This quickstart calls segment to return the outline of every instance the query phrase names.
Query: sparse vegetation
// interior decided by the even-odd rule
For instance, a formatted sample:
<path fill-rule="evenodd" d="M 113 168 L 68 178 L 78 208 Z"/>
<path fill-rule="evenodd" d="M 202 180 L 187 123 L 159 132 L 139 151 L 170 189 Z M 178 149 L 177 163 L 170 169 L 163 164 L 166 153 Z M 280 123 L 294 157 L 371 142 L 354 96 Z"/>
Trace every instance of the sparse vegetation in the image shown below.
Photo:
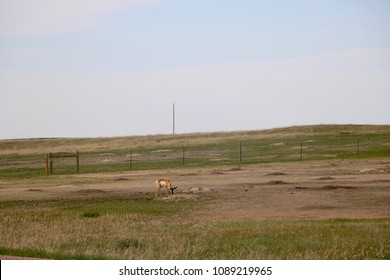
<path fill-rule="evenodd" d="M 144 199 L 135 198 L 131 199 L 113 198 L 106 200 L 87 199 L 58 201 L 9 202 L 1 204 L 1 241 L 0 254 L 11 254 L 30 257 L 64 259 L 221 259 L 390 259 L 390 242 L 388 235 L 390 228 L 390 219 L 335 219 L 312 221 L 258 221 L 193 223 L 185 218 L 188 212 L 196 209 L 206 202 L 194 203 L 193 201 L 170 203 L 154 200 L 150 198 Z M 94 206 L 99 212 L 89 211 Z M 84 219 L 91 216 L 94 219 Z"/>
<path fill-rule="evenodd" d="M 100 213 L 98 212 L 92 212 L 88 211 L 90 212 L 84 212 L 82 215 L 83 217 L 88 218 L 96 218 L 100 216 Z"/>

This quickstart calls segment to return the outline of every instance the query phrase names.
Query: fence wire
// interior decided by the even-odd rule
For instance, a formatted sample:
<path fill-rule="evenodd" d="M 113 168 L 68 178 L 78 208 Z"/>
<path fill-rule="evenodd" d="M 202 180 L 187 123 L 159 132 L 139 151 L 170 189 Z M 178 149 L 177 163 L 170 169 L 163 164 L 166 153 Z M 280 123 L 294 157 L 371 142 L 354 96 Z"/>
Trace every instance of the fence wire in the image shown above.
<path fill-rule="evenodd" d="M 187 167 L 228 166 L 239 166 L 247 164 L 309 160 L 380 157 L 390 157 L 390 138 L 388 134 L 372 134 L 362 138 L 355 135 L 335 135 L 307 136 L 300 139 L 296 137 L 281 137 L 276 140 L 268 138 L 218 142 L 204 144 L 179 146 L 137 147 L 131 147 L 115 150 L 98 152 L 94 151 L 79 152 L 79 173 L 117 172 L 133 170 L 163 169 Z M 17 174 L 25 173 L 27 177 L 45 174 L 45 155 L 9 155 L 0 157 L 0 172 L 2 176 L 9 177 L 18 176 Z M 77 172 L 76 157 L 53 157 L 53 174 L 71 174 Z M 57 153 L 57 156 L 65 154 Z"/>

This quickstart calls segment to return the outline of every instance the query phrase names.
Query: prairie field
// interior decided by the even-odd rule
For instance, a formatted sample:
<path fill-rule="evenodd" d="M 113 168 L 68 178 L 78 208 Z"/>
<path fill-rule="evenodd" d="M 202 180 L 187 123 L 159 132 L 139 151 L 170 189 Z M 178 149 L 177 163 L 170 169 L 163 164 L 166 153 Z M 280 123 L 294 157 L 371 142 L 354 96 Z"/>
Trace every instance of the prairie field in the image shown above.
<path fill-rule="evenodd" d="M 390 126 L 321 125 L 284 128 L 261 131 L 252 131 L 80 139 L 40 139 L 0 140 L 0 254 L 2 258 L 19 257 L 54 259 L 390 259 Z M 155 198 L 155 181 L 158 177 L 170 179 L 178 187 L 174 194 Z M 45 158 L 48 153 L 55 155 L 52 172 L 46 171 Z M 74 154 L 77 150 L 80 154 L 80 171 L 76 173 L 75 158 L 60 156 Z"/>

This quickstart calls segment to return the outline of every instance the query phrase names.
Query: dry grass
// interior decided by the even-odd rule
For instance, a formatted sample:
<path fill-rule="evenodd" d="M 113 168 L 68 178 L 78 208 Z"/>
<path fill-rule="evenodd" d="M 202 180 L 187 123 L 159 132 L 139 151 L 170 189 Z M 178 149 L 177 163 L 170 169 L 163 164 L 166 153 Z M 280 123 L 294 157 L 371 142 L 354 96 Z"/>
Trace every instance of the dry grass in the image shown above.
<path fill-rule="evenodd" d="M 99 138 L 50 138 L 32 139 L 10 140 L 0 140 L 0 155 L 11 154 L 40 154 L 62 152 L 73 152 L 76 150 L 87 152 L 91 152 L 123 149 L 127 147 L 131 148 L 144 147 L 164 147 L 194 145 L 205 145 L 232 141 L 274 138 L 280 139 L 298 135 L 312 135 L 316 134 L 331 135 L 350 134 L 354 135 L 375 134 L 386 134 L 390 133 L 390 125 L 315 125 L 311 126 L 301 126 L 285 128 L 279 128 L 267 130 L 253 131 L 224 132 L 183 134 L 171 135 L 154 135 L 123 137 Z"/>
<path fill-rule="evenodd" d="M 2 254 L 13 253 L 36 257 L 53 258 L 59 259 L 66 258 L 82 259 L 86 258 L 109 259 L 389 259 L 390 243 L 386 234 L 390 229 L 390 219 L 339 219 L 300 221 L 268 221 L 194 222 L 185 218 L 188 206 L 192 212 L 199 206 L 185 204 L 175 205 L 169 215 L 148 214 L 133 212 L 132 210 L 118 209 L 123 201 L 114 199 L 115 206 L 100 211 L 98 216 L 85 217 L 84 212 L 87 207 L 73 204 L 68 200 L 57 204 L 42 201 L 14 214 L 3 215 L 1 223 L 2 248 L 0 250 Z M 148 200 L 142 207 L 146 210 L 157 201 Z M 160 210 L 167 206 L 157 203 L 154 207 Z M 81 204 L 85 205 L 91 202 L 87 200 Z"/>

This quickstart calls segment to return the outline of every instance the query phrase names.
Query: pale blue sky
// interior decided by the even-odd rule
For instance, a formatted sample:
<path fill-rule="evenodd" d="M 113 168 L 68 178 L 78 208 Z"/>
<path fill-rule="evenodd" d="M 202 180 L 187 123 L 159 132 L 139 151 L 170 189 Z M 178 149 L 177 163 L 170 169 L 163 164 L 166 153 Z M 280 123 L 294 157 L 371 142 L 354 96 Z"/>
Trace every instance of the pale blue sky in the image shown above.
<path fill-rule="evenodd" d="M 366 0 L 343 1 L 183 0 L 80 0 L 76 1 L 24 0 L 0 0 L 0 139 L 36 137 L 82 137 L 163 134 L 172 132 L 172 102 L 176 104 L 176 133 L 263 129 L 294 125 L 334 123 L 379 124 L 390 124 L 390 1 Z"/>

